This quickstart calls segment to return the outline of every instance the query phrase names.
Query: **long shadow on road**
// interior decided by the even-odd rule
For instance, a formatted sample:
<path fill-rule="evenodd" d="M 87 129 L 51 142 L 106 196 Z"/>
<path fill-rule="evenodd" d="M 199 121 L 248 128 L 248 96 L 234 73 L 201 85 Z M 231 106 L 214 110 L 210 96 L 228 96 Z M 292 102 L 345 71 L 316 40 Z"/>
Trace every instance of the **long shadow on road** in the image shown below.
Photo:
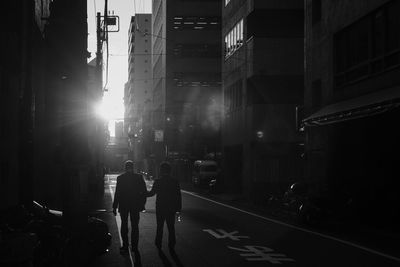
<path fill-rule="evenodd" d="M 173 265 L 171 262 L 162 250 L 158 250 L 158 254 L 165 267 L 172 267 Z M 170 249 L 169 251 L 172 258 L 177 267 L 185 267 L 179 258 L 179 257 L 173 249 Z"/>

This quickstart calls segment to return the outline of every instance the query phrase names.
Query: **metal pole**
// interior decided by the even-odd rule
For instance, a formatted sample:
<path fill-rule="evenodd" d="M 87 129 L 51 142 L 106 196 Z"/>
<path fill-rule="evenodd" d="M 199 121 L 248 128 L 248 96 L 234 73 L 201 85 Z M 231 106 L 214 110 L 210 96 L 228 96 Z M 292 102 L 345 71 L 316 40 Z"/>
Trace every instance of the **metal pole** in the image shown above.
<path fill-rule="evenodd" d="M 102 56 L 103 58 L 102 51 L 102 33 L 104 34 L 104 32 L 102 32 L 101 26 L 101 13 L 99 12 L 97 12 L 97 31 L 96 29 L 97 35 L 97 46 L 96 59 L 96 63 L 97 71 L 100 72 L 100 78 L 102 78 Z M 102 85 L 102 80 L 101 83 Z"/>

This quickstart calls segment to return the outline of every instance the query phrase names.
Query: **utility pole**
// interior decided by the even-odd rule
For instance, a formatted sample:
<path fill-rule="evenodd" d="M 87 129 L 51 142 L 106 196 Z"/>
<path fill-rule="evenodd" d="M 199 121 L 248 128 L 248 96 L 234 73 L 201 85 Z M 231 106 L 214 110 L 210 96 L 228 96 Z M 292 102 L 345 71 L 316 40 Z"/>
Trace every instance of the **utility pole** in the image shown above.
<path fill-rule="evenodd" d="M 104 33 L 101 28 L 101 13 L 99 12 L 97 12 L 96 22 L 97 22 L 96 32 L 97 34 L 97 44 L 96 59 L 97 77 L 100 81 L 101 88 L 102 86 L 103 80 L 102 82 L 103 60 L 103 51 L 102 53 L 103 37 Z"/>
<path fill-rule="evenodd" d="M 105 0 L 104 10 L 104 14 L 102 17 L 100 12 L 97 12 L 96 17 L 97 48 L 96 55 L 96 75 L 98 90 L 98 102 L 101 102 L 104 92 L 108 90 L 106 88 L 108 80 L 108 32 L 119 32 L 119 17 L 114 15 L 110 16 L 108 14 L 108 0 Z M 104 189 L 103 183 L 104 183 L 104 166 L 106 134 L 108 124 L 103 121 L 103 119 L 95 118 L 96 122 L 96 133 L 95 158 L 95 171 L 96 179 L 100 179 L 98 191 L 99 189 L 102 193 Z M 104 65 L 103 48 L 106 43 L 106 61 Z M 117 26 L 117 30 L 109 30 L 108 25 Z M 105 65 L 105 85 L 103 85 L 104 82 L 103 73 Z"/>

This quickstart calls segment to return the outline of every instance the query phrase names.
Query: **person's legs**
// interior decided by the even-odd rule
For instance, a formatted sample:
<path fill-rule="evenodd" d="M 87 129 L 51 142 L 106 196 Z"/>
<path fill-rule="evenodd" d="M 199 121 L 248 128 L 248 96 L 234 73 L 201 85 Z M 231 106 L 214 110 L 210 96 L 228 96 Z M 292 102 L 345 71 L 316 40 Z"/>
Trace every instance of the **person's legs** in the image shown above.
<path fill-rule="evenodd" d="M 128 211 L 120 211 L 121 221 L 121 233 L 122 243 L 122 248 L 126 248 L 126 250 L 129 246 L 128 233 Z"/>
<path fill-rule="evenodd" d="M 176 243 L 175 230 L 175 213 L 174 212 L 166 214 L 166 222 L 168 230 L 168 245 L 170 249 L 173 249 Z"/>
<path fill-rule="evenodd" d="M 161 248 L 163 232 L 163 229 L 165 217 L 161 212 L 156 212 L 157 228 L 156 232 L 155 245 L 158 247 L 156 248 Z"/>
<path fill-rule="evenodd" d="M 139 231 L 139 225 L 140 213 L 137 211 L 132 211 L 130 212 L 131 226 L 131 244 L 132 250 L 136 250 L 138 249 Z"/>

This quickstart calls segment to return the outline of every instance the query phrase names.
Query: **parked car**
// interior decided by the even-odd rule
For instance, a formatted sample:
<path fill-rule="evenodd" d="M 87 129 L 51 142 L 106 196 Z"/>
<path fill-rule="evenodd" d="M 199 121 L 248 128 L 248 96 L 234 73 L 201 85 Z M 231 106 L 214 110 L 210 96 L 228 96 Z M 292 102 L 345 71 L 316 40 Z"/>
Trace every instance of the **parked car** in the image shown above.
<path fill-rule="evenodd" d="M 192 175 L 192 182 L 194 186 L 204 186 L 209 187 L 215 184 L 217 179 L 218 173 L 218 167 L 217 162 L 210 160 L 196 160 L 194 163 Z"/>

